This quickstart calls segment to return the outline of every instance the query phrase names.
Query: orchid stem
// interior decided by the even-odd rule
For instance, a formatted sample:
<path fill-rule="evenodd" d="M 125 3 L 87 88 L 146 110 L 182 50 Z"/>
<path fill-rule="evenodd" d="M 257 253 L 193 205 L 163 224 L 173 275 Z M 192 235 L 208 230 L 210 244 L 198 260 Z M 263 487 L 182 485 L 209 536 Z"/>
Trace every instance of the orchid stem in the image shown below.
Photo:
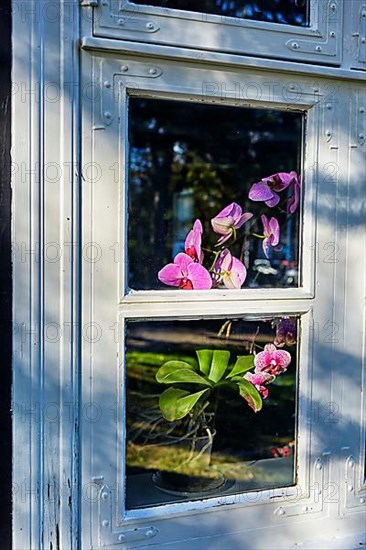
<path fill-rule="evenodd" d="M 219 255 L 220 255 L 221 251 L 214 252 L 215 256 L 214 255 L 214 259 L 210 268 L 209 269 L 210 272 L 213 271 L 215 264 Z"/>

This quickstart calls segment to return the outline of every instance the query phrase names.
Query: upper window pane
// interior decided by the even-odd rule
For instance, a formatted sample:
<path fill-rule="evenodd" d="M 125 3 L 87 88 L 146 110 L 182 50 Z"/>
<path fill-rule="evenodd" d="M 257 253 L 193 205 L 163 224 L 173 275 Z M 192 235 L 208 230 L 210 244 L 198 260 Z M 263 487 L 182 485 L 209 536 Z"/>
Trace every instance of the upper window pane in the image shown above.
<path fill-rule="evenodd" d="M 309 23 L 309 0 L 256 0 L 254 1 L 244 0 L 140 0 L 134 0 L 134 4 L 156 6 L 188 11 L 214 14 L 229 17 L 234 17 L 249 20 L 264 21 L 274 23 L 278 23 L 301 26 L 307 26 Z"/>
<path fill-rule="evenodd" d="M 260 287 L 275 288 L 299 286 L 299 261 L 300 189 L 298 177 L 301 161 L 303 114 L 270 109 L 255 109 L 140 98 L 130 98 L 129 115 L 129 138 L 130 142 L 128 196 L 128 286 L 132 289 L 165 289 L 251 288 Z"/>

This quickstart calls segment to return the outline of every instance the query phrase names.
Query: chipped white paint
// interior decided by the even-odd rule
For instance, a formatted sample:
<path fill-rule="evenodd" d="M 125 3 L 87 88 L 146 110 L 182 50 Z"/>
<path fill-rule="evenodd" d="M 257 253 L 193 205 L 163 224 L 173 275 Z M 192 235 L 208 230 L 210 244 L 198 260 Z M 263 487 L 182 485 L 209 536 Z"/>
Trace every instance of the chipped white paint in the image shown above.
<path fill-rule="evenodd" d="M 296 29 L 253 22 L 221 21 L 214 16 L 172 13 L 142 6 L 129 29 L 109 14 L 120 4 L 126 15 L 131 6 L 128 2 L 49 0 L 14 0 L 13 46 L 13 111 L 14 373 L 13 401 L 14 417 L 14 548 L 59 548 L 138 547 L 234 549 L 265 548 L 347 548 L 362 542 L 366 493 L 364 478 L 366 402 L 359 388 L 365 377 L 364 349 L 365 235 L 365 120 L 366 96 L 363 84 L 363 0 L 313 1 L 312 29 Z M 190 100 L 203 99 L 211 103 L 274 105 L 306 112 L 308 118 L 304 164 L 306 184 L 303 253 L 303 287 L 299 289 L 241 291 L 189 294 L 138 292 L 124 295 L 124 261 L 115 264 L 110 246 L 124 241 L 125 225 L 121 222 L 125 205 L 126 106 L 128 93 Z M 250 313 L 300 313 L 304 315 L 300 365 L 298 486 L 128 512 L 124 508 L 123 446 L 124 432 L 123 338 L 117 344 L 111 326 L 124 324 L 126 317 L 175 318 L 182 316 Z M 97 241 L 103 253 L 98 264 L 81 260 L 80 245 Z M 265 91 L 260 99 L 237 97 L 236 88 L 255 80 Z M 96 322 L 104 335 L 98 343 L 82 338 L 85 325 Z M 85 167 L 92 162 L 99 163 L 103 184 L 87 181 Z M 96 402 L 102 413 L 97 422 L 91 422 L 85 408 Z M 320 6 L 330 10 L 333 3 L 339 16 L 319 19 Z M 117 161 L 121 167 L 117 184 L 106 176 Z M 100 93 L 96 101 L 90 97 L 87 86 L 96 82 Z M 223 47 L 223 40 L 229 31 L 233 46 Z M 299 98 L 291 95 L 289 83 L 301 91 Z M 205 37 L 205 44 L 192 41 L 192 36 Z M 82 438 L 79 442 L 79 411 L 82 418 Z M 253 36 L 262 49 L 252 51 Z M 295 38 L 301 48 L 288 47 Z M 82 78 L 79 89 L 79 56 Z M 203 90 L 202 83 L 216 84 Z M 335 262 L 328 259 L 336 251 Z"/>

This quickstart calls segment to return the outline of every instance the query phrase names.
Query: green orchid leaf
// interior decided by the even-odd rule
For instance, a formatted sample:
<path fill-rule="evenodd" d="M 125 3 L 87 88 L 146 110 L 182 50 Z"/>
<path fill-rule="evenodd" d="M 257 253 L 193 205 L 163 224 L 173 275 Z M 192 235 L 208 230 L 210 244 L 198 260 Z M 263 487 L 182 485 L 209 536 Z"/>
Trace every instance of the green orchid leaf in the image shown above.
<path fill-rule="evenodd" d="M 200 371 L 204 374 L 207 375 L 209 374 L 212 360 L 213 350 L 205 349 L 201 349 L 203 350 L 197 350 L 196 353 L 198 358 L 199 366 Z"/>
<path fill-rule="evenodd" d="M 188 391 L 177 388 L 169 388 L 164 391 L 160 397 L 159 402 L 160 409 L 165 419 L 172 422 L 183 418 L 190 412 L 198 401 L 208 390 L 204 390 L 191 394 Z"/>
<path fill-rule="evenodd" d="M 257 389 L 256 389 L 252 383 L 246 380 L 241 378 L 233 379 L 231 381 L 236 383 L 239 388 L 239 392 L 242 397 L 247 401 L 248 405 L 252 408 L 254 412 L 259 412 L 262 408 L 262 404 L 263 404 L 261 396 Z"/>
<path fill-rule="evenodd" d="M 195 372 L 194 368 L 186 362 L 178 361 L 168 361 L 162 365 L 156 374 L 156 380 L 160 383 L 164 384 L 185 383 L 194 383 L 203 385 L 208 386 L 212 385 L 209 380 L 204 378 Z"/>
<path fill-rule="evenodd" d="M 215 383 L 219 382 L 224 375 L 228 366 L 229 361 L 230 357 L 230 352 L 225 350 L 214 350 L 213 352 L 210 370 L 208 378 Z"/>
<path fill-rule="evenodd" d="M 226 379 L 229 379 L 240 374 L 242 374 L 248 371 L 254 367 L 254 355 L 248 355 L 244 356 L 240 356 L 238 357 L 236 362 L 233 367 L 233 368 L 226 377 Z"/>

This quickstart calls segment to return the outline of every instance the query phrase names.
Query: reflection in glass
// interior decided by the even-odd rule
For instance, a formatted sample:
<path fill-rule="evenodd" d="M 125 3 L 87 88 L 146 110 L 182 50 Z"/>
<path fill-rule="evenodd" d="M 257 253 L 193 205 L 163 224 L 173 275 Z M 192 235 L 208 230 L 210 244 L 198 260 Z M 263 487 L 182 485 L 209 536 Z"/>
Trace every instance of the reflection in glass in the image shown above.
<path fill-rule="evenodd" d="M 244 19 L 286 24 L 301 26 L 306 26 L 308 22 L 309 0 L 206 0 L 133 0 L 133 3 L 154 6 L 204 13 L 215 14 L 228 17 L 234 17 Z"/>
<path fill-rule="evenodd" d="M 185 251 L 185 239 L 196 218 L 202 222 L 202 242 L 205 268 L 209 269 L 215 257 L 219 235 L 213 231 L 211 222 L 225 207 L 234 202 L 246 213 L 251 212 L 254 216 L 243 225 L 227 243 L 233 256 L 241 261 L 247 272 L 243 287 L 285 287 L 298 286 L 300 206 L 289 214 L 288 206 L 294 193 L 293 186 L 274 185 L 280 200 L 276 206 L 268 206 L 269 201 L 248 199 L 253 184 L 275 173 L 301 172 L 301 161 L 303 114 L 298 112 L 200 104 L 167 100 L 154 100 L 130 97 L 129 117 L 128 246 L 128 286 L 132 289 L 149 289 L 170 288 L 157 279 L 159 271 L 179 253 Z M 265 251 L 263 246 L 271 241 L 263 239 L 265 233 L 262 214 L 269 220 L 274 216 L 278 222 L 280 239 Z"/>
<path fill-rule="evenodd" d="M 128 323 L 126 334 L 127 411 L 126 471 L 127 489 L 127 508 L 138 508 L 214 496 L 234 494 L 254 490 L 295 485 L 297 343 L 298 319 L 286 317 L 256 320 L 226 319 L 191 321 L 156 321 L 150 322 L 132 321 Z"/>

